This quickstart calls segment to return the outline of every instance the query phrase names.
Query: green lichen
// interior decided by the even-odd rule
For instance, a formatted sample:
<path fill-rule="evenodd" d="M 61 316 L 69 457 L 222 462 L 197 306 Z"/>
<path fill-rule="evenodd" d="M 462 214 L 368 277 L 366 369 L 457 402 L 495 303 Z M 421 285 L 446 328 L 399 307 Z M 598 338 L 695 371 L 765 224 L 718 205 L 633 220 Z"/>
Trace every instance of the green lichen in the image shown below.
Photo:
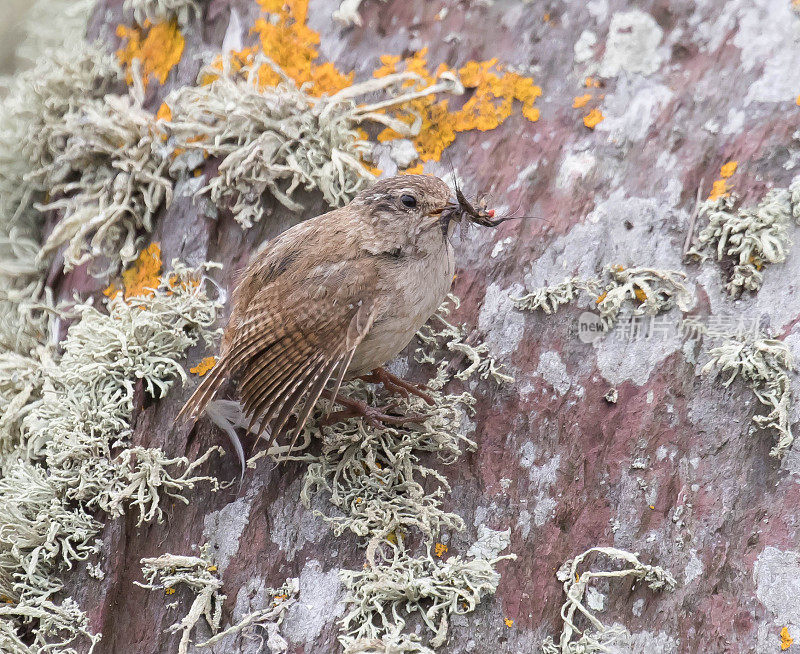
<path fill-rule="evenodd" d="M 786 189 L 772 189 L 756 207 L 741 207 L 737 196 L 733 194 L 706 201 L 700 205 L 698 217 L 709 222 L 698 235 L 695 245 L 687 253 L 703 260 L 711 258 L 721 261 L 728 261 L 734 264 L 726 288 L 730 296 L 739 297 L 743 291 L 758 292 L 763 282 L 762 270 L 765 265 L 784 262 L 791 245 L 788 231 L 792 221 L 800 224 L 800 177 Z"/>
<path fill-rule="evenodd" d="M 169 130 L 174 144 L 182 153 L 176 160 L 174 170 L 182 164 L 191 168 L 208 155 L 221 159 L 218 172 L 201 191 L 209 194 L 213 204 L 229 205 L 237 221 L 245 228 L 260 220 L 263 210 L 261 196 L 267 191 L 291 211 L 301 211 L 304 207 L 292 198 L 298 188 L 320 191 L 329 206 L 343 205 L 375 178 L 361 161 L 373 147 L 361 137 L 358 126 L 367 122 L 383 123 L 404 134 L 410 134 L 408 125 L 381 112 L 416 97 L 446 91 L 457 92 L 462 89 L 457 81 L 448 77 L 421 91 L 402 91 L 403 82 L 420 80 L 415 74 L 397 74 L 351 86 L 331 96 L 313 97 L 260 54 L 250 66 L 237 73 L 226 73 L 212 67 L 200 72 L 202 77 L 214 79 L 210 84 L 177 89 L 165 101 L 172 114 Z M 262 65 L 271 65 L 283 80 L 277 87 L 261 88 L 258 71 Z M 369 104 L 356 104 L 356 98 L 376 93 L 388 94 L 390 99 Z"/>
<path fill-rule="evenodd" d="M 583 602 L 591 582 L 598 579 L 615 579 L 626 578 L 632 582 L 644 582 L 652 591 L 671 590 L 675 588 L 676 582 L 670 573 L 662 568 L 641 563 L 637 554 L 610 547 L 594 547 L 563 564 L 557 573 L 557 578 L 562 582 L 567 599 L 561 608 L 561 616 L 564 624 L 558 645 L 549 637 L 543 642 L 541 650 L 543 654 L 596 654 L 630 650 L 632 645 L 630 632 L 621 625 L 605 626 Z M 579 572 L 586 558 L 594 554 L 599 554 L 621 564 L 621 569 Z M 581 614 L 589 626 L 583 630 L 575 624 Z"/>
<path fill-rule="evenodd" d="M 474 449 L 476 444 L 463 434 L 466 430 L 464 422 L 475 400 L 468 394 L 448 395 L 432 390 L 433 408 L 417 397 L 397 401 L 401 412 L 429 415 L 422 423 L 377 429 L 355 419 L 323 429 L 323 450 L 318 460 L 310 464 L 303 480 L 301 498 L 308 507 L 315 494 L 326 491 L 331 502 L 341 513 L 331 517 L 315 512 L 331 525 L 338 536 L 346 530 L 369 540 L 373 546 L 389 536 L 414 528 L 430 540 L 444 529 L 463 530 L 464 524 L 460 517 L 442 510 L 442 497 L 451 489 L 444 475 L 421 461 L 422 452 L 434 453 L 441 462 L 448 464 L 455 462 L 465 448 Z M 343 386 L 343 394 L 372 403 L 381 403 L 384 398 L 373 388 L 358 381 Z"/>
<path fill-rule="evenodd" d="M 601 276 L 586 279 L 568 278 L 556 285 L 537 289 L 521 297 L 512 299 L 519 309 L 531 311 L 542 310 L 548 314 L 555 313 L 560 306 L 575 301 L 582 291 L 595 298 L 595 304 L 605 330 L 613 329 L 623 308 L 628 307 L 632 316 L 656 315 L 677 306 L 681 311 L 687 311 L 691 305 L 691 294 L 683 282 L 687 276 L 679 271 L 639 267 L 606 266 Z"/>
<path fill-rule="evenodd" d="M 512 298 L 517 307 L 524 310 L 532 311 L 541 310 L 548 315 L 556 313 L 560 307 L 575 301 L 583 291 L 595 297 L 601 294 L 602 284 L 599 278 L 582 279 L 577 277 L 563 279 L 561 283 L 551 286 L 541 287 L 519 298 Z"/>
<path fill-rule="evenodd" d="M 46 652 L 52 652 L 60 654 L 91 654 L 100 639 L 100 635 L 91 633 L 88 626 L 88 617 L 70 597 L 57 604 L 46 599 L 38 598 L 21 605 L 8 605 L 0 604 L 0 651 L 9 654 L 42 654 Z M 32 643 L 26 638 L 22 638 L 17 628 L 20 622 L 27 625 L 33 625 L 33 638 Z"/>
<path fill-rule="evenodd" d="M 67 43 L 75 51 L 74 45 L 85 40 L 88 21 L 96 7 L 98 0 L 34 0 L 27 9 L 24 20 L 20 26 L 23 37 L 15 54 L 19 62 L 23 64 L 38 61 L 52 49 L 62 50 Z"/>
<path fill-rule="evenodd" d="M 37 207 L 50 190 L 49 183 L 36 172 L 52 164 L 57 153 L 54 132 L 68 113 L 77 109 L 84 100 L 102 97 L 118 78 L 119 71 L 114 60 L 98 46 L 87 44 L 78 38 L 68 47 L 47 47 L 37 53 L 39 57 L 33 65 L 5 83 L 6 89 L 0 102 L 0 350 L 29 358 L 39 346 L 42 334 L 49 333 L 48 325 L 54 318 L 54 307 L 42 280 L 48 262 L 39 257 L 41 229 L 44 217 Z M 79 30 L 73 24 L 74 18 L 67 10 L 63 27 L 66 36 L 73 36 Z M 45 36 L 37 37 L 30 40 L 38 44 Z M 43 2 L 35 6 L 35 11 L 42 11 Z M 47 22 L 51 33 L 53 23 Z"/>
<path fill-rule="evenodd" d="M 779 442 L 770 450 L 770 455 L 781 459 L 791 446 L 794 439 L 791 429 L 791 414 L 792 404 L 790 372 L 795 368 L 792 353 L 783 341 L 767 338 L 762 334 L 755 335 L 707 332 L 706 337 L 719 340 L 719 344 L 708 349 L 708 362 L 703 366 L 701 373 L 728 377 L 722 383 L 727 387 L 739 377 L 751 389 L 759 402 L 769 410 L 768 414 L 754 416 L 753 421 L 758 428 L 775 430 Z"/>
<path fill-rule="evenodd" d="M 279 629 L 288 610 L 296 603 L 299 592 L 299 579 L 290 577 L 280 588 L 268 588 L 264 590 L 270 598 L 267 608 L 254 611 L 243 616 L 239 621 L 208 639 L 196 645 L 200 648 L 213 645 L 234 634 L 251 632 L 256 627 L 267 632 L 267 644 L 272 654 L 281 654 L 288 650 L 288 643 L 280 634 Z"/>

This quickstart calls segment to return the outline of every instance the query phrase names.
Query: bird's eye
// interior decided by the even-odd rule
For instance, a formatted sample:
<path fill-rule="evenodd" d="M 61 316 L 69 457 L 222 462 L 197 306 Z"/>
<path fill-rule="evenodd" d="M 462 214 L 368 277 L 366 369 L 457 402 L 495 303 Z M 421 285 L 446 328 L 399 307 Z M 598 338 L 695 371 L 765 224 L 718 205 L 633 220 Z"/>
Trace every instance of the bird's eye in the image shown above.
<path fill-rule="evenodd" d="M 417 205 L 417 201 L 415 197 L 411 195 L 407 194 L 403 194 L 400 198 L 403 205 L 408 208 L 415 208 Z"/>

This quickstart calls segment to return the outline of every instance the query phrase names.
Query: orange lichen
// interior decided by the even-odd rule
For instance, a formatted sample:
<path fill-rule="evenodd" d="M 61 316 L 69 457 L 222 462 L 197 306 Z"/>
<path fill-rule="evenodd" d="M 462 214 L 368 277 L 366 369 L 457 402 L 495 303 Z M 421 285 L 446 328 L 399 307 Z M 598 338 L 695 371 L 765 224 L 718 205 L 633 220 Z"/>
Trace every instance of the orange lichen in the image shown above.
<path fill-rule="evenodd" d="M 212 572 L 212 573 L 217 572 L 218 568 L 216 565 L 211 565 L 206 568 L 207 571 Z"/>
<path fill-rule="evenodd" d="M 540 119 L 539 109 L 533 105 L 542 92 L 532 79 L 508 70 L 496 60 L 467 62 L 462 68 L 455 70 L 441 64 L 434 70 L 428 67 L 426 47 L 404 59 L 397 55 L 384 54 L 379 57 L 380 66 L 372 73 L 377 79 L 403 70 L 420 76 L 420 82 L 410 80 L 405 84 L 408 90 L 422 89 L 435 83 L 442 73 L 458 74 L 464 86 L 472 90 L 471 98 L 459 109 L 451 112 L 447 101 L 428 96 L 415 99 L 398 108 L 388 110 L 394 117 L 411 126 L 419 115 L 422 122 L 419 134 L 413 140 L 421 161 L 439 160 L 445 148 L 453 142 L 458 132 L 476 129 L 483 131 L 494 129 L 504 122 L 512 113 L 515 103 L 521 103 L 522 116 L 533 123 Z M 307 25 L 308 0 L 257 0 L 265 15 L 257 19 L 251 30 L 258 38 L 261 51 L 298 84 L 305 84 L 309 93 L 316 96 L 332 94 L 353 84 L 354 73 L 340 71 L 332 62 L 318 62 L 320 35 Z M 227 65 L 232 74 L 252 63 L 259 48 L 252 47 L 230 54 L 225 63 L 220 55 L 199 83 L 208 84 L 214 81 Z M 282 78 L 269 66 L 264 63 L 258 71 L 259 84 L 264 88 L 278 84 Z M 378 140 L 387 141 L 406 136 L 387 128 L 378 135 Z"/>
<path fill-rule="evenodd" d="M 424 167 L 422 163 L 419 163 L 416 165 L 399 172 L 402 174 L 424 174 Z"/>
<path fill-rule="evenodd" d="M 382 55 L 378 58 L 382 65 L 373 72 L 373 76 L 376 78 L 384 77 L 390 74 L 397 72 L 397 65 L 402 58 L 398 55 Z"/>
<path fill-rule="evenodd" d="M 152 243 L 143 250 L 131 266 L 122 273 L 121 288 L 113 283 L 102 292 L 109 298 L 115 297 L 123 289 L 126 300 L 132 297 L 152 297 L 160 282 L 160 274 L 162 266 L 160 247 L 158 243 Z"/>
<path fill-rule="evenodd" d="M 308 0 L 259 0 L 259 5 L 270 17 L 262 17 L 257 20 L 251 31 L 258 36 L 263 53 L 299 84 L 310 83 L 309 93 L 316 96 L 334 93 L 353 84 L 354 73 L 343 74 L 330 62 L 318 64 L 314 61 L 320 56 L 316 48 L 320 41 L 320 36 L 306 24 Z M 279 76 L 269 65 L 263 65 L 259 70 L 259 82 L 264 86 L 275 86 L 280 80 Z"/>
<path fill-rule="evenodd" d="M 167 587 L 166 589 L 165 587 L 165 594 L 168 595 L 172 595 L 175 593 L 175 589 L 171 587 Z"/>
<path fill-rule="evenodd" d="M 402 70 L 418 74 L 422 79 L 417 88 L 423 88 L 434 83 L 443 72 L 457 73 L 465 87 L 472 90 L 471 98 L 458 110 L 450 112 L 448 100 L 439 100 L 430 96 L 419 98 L 409 103 L 408 109 L 422 118 L 421 131 L 413 140 L 422 161 L 439 160 L 443 152 L 455 139 L 457 133 L 476 129 L 482 131 L 494 130 L 511 115 L 515 101 L 522 103 L 522 115 L 532 123 L 539 119 L 539 110 L 533 105 L 542 91 L 531 79 L 508 70 L 495 59 L 480 62 L 471 60 L 455 72 L 442 64 L 433 72 L 428 68 L 426 47 L 402 61 Z M 373 74 L 376 78 L 398 72 L 400 59 L 393 56 L 382 56 L 380 67 Z M 378 136 L 379 141 L 389 141 L 402 136 L 390 128 L 386 128 Z M 416 119 L 413 114 L 406 112 L 395 116 L 410 125 Z"/>
<path fill-rule="evenodd" d="M 597 108 L 591 110 L 589 114 L 584 117 L 583 121 L 585 126 L 593 130 L 600 122 L 604 120 L 604 116 L 602 114 Z"/>
<path fill-rule="evenodd" d="M 435 555 L 440 558 L 448 551 L 448 546 L 440 542 L 436 542 L 434 547 Z"/>
<path fill-rule="evenodd" d="M 708 198 L 710 200 L 714 200 L 728 195 L 728 188 L 727 183 L 725 179 L 717 179 L 713 184 L 711 192 Z"/>
<path fill-rule="evenodd" d="M 601 87 L 601 82 L 592 77 L 586 77 L 584 82 L 584 86 L 588 88 L 590 87 L 597 88 Z"/>
<path fill-rule="evenodd" d="M 800 105 L 800 95 L 798 95 L 796 99 L 796 103 L 799 107 Z"/>
<path fill-rule="evenodd" d="M 148 20 L 142 27 L 130 27 L 119 24 L 116 31 L 117 36 L 128 41 L 117 52 L 117 56 L 122 66 L 126 68 L 126 77 L 128 84 L 132 84 L 133 80 L 132 64 L 135 59 L 140 62 L 142 81 L 146 89 L 151 76 L 161 84 L 165 83 L 170 71 L 181 59 L 185 45 L 185 41 L 178 27 L 177 20 L 152 25 Z"/>
<path fill-rule="evenodd" d="M 122 273 L 122 280 L 125 291 L 125 299 L 132 297 L 152 297 L 160 282 L 160 274 L 162 266 L 160 247 L 158 243 L 152 243 L 140 253 L 134 264 Z"/>
<path fill-rule="evenodd" d="M 510 627 L 514 624 L 514 620 L 509 618 L 505 618 L 504 621 L 506 627 Z"/>
<path fill-rule="evenodd" d="M 607 292 L 603 292 L 596 300 L 596 304 L 600 304 L 603 300 L 604 301 L 607 296 Z"/>
<path fill-rule="evenodd" d="M 199 376 L 203 376 L 216 365 L 217 360 L 214 356 L 210 356 L 203 359 L 196 367 L 190 368 L 190 372 L 198 375 Z"/>
<path fill-rule="evenodd" d="M 582 96 L 575 96 L 572 107 L 575 108 L 581 108 L 585 106 L 591 100 L 592 96 L 591 94 L 586 94 Z"/>
<path fill-rule="evenodd" d="M 721 167 L 720 173 L 723 178 L 728 178 L 732 176 L 735 172 L 738 166 L 738 161 L 729 161 Z"/>
<path fill-rule="evenodd" d="M 787 627 L 784 626 L 780 632 L 781 640 L 781 650 L 784 651 L 788 649 L 792 644 L 794 639 L 790 635 Z"/>
<path fill-rule="evenodd" d="M 172 121 L 172 111 L 168 104 L 167 105 L 164 101 L 161 105 L 156 115 L 157 120 Z"/>
<path fill-rule="evenodd" d="M 646 293 L 640 288 L 635 288 L 634 291 L 635 298 L 639 301 L 642 302 L 646 301 L 647 297 Z"/>
<path fill-rule="evenodd" d="M 239 51 L 230 51 L 227 56 L 226 60 L 228 65 L 228 69 L 231 74 L 239 73 L 243 68 L 251 63 L 254 55 L 258 52 L 257 46 L 252 46 Z M 205 86 L 218 79 L 219 75 L 215 72 L 204 72 L 199 81 L 199 86 Z M 222 73 L 225 63 L 222 55 L 218 55 L 214 60 L 210 66 L 211 71 L 215 71 Z"/>

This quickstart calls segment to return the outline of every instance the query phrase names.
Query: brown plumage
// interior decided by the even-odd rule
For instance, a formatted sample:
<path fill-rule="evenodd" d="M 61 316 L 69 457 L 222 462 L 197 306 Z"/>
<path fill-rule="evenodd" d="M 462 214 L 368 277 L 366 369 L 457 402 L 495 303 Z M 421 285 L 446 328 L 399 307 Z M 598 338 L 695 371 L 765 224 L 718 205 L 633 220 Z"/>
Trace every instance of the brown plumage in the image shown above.
<path fill-rule="evenodd" d="M 268 447 L 293 415 L 297 415 L 292 446 L 327 384 L 331 383 L 334 398 L 344 379 L 366 375 L 397 355 L 441 304 L 449 290 L 454 272 L 454 256 L 450 240 L 455 224 L 465 216 L 477 223 L 493 225 L 492 212 L 474 210 L 459 192 L 455 200 L 444 181 L 429 175 L 405 175 L 381 180 L 355 197 L 350 204 L 292 227 L 256 251 L 232 294 L 233 307 L 216 366 L 209 372 L 183 408 L 179 418 L 197 419 L 227 379 L 237 379 L 239 399 L 252 428 L 257 423 L 259 437 L 271 421 L 273 425 Z"/>

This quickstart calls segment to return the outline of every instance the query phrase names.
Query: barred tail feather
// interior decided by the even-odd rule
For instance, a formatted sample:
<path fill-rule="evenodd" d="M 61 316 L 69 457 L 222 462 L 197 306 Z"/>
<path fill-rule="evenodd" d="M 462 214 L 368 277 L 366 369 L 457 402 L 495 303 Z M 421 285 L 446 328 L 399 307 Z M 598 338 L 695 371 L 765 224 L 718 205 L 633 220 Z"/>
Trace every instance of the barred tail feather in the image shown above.
<path fill-rule="evenodd" d="M 176 422 L 189 422 L 193 424 L 203 412 L 206 408 L 209 402 L 213 399 L 220 387 L 227 380 L 227 363 L 223 360 L 217 362 L 217 365 L 209 371 L 201 383 L 184 405 L 177 417 Z"/>

